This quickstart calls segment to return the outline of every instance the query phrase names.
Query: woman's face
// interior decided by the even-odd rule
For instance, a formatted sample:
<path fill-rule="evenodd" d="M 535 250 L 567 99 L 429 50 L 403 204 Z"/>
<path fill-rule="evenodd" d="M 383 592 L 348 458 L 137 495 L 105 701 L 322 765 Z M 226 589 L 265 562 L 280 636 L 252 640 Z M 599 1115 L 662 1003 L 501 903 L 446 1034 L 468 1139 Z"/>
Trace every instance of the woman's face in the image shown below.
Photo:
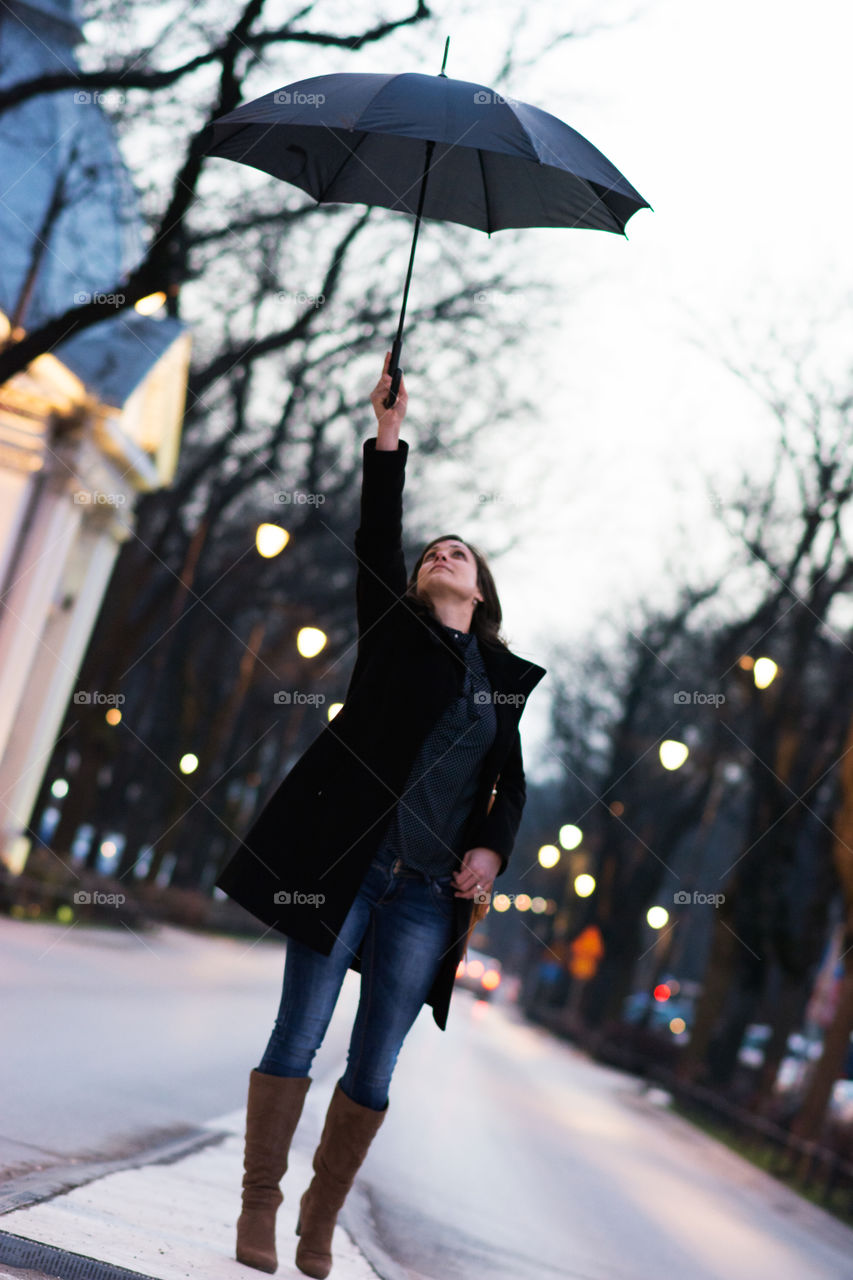
<path fill-rule="evenodd" d="M 482 598 L 477 583 L 477 567 L 473 553 L 465 544 L 455 539 L 447 539 L 438 542 L 429 547 L 424 556 L 417 575 L 417 591 L 419 595 L 428 597 L 432 600 L 449 599 L 473 603 L 475 599 Z"/>

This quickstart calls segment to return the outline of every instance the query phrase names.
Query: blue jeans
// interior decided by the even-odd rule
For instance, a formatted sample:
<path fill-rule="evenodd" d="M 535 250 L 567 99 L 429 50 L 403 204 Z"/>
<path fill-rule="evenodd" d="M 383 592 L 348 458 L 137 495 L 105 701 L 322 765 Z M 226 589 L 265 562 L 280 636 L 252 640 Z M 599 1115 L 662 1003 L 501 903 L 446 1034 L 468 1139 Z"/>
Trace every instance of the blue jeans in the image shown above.
<path fill-rule="evenodd" d="M 288 939 L 281 1001 L 274 1028 L 257 1071 L 286 1077 L 305 1077 L 324 1038 L 347 970 L 360 942 L 364 939 L 359 1003 L 348 1050 L 347 1065 L 339 1086 L 354 1102 L 379 1111 L 387 1106 L 389 1085 L 401 1046 L 426 998 L 442 960 L 453 941 L 454 888 L 450 875 L 435 878 L 405 867 L 391 850 L 382 845 L 370 866 L 328 957 L 294 939 Z"/>

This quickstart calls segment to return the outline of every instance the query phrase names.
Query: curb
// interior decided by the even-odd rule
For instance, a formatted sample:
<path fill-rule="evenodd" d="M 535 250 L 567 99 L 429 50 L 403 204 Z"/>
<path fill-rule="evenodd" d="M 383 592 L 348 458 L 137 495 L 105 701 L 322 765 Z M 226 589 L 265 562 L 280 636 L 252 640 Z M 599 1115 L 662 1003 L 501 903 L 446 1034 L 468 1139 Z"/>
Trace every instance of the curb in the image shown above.
<path fill-rule="evenodd" d="M 40 1202 L 8 1211 L 0 1220 L 0 1264 L 39 1269 L 52 1280 L 247 1280 L 255 1273 L 234 1258 L 236 1219 L 239 1213 L 245 1126 L 245 1109 L 212 1121 L 196 1139 L 193 1151 L 161 1152 L 152 1159 L 138 1156 L 131 1164 Z M 293 1262 L 296 1243 L 295 1226 L 300 1194 L 312 1177 L 311 1160 L 327 1098 L 317 1096 L 301 1145 L 291 1147 L 288 1170 L 282 1184 L 285 1199 L 277 1215 L 278 1278 L 285 1280 L 302 1276 Z M 335 1280 L 376 1280 L 378 1274 L 338 1220 L 333 1241 Z"/>

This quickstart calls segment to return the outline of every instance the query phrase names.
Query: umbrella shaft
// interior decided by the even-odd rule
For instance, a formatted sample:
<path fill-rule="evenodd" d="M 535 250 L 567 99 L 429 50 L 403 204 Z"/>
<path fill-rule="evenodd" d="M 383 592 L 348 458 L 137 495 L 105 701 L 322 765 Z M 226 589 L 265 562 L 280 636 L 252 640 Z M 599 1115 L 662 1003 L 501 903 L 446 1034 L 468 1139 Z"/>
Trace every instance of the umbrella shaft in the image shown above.
<path fill-rule="evenodd" d="M 402 337 L 407 303 L 419 230 L 421 221 L 430 162 L 435 143 L 433 139 L 428 139 L 426 147 L 425 160 L 413 237 L 397 333 L 392 349 L 389 371 L 392 377 L 391 389 L 385 403 L 386 408 L 392 407 L 395 402 L 400 380 L 399 360 L 402 348 Z"/>

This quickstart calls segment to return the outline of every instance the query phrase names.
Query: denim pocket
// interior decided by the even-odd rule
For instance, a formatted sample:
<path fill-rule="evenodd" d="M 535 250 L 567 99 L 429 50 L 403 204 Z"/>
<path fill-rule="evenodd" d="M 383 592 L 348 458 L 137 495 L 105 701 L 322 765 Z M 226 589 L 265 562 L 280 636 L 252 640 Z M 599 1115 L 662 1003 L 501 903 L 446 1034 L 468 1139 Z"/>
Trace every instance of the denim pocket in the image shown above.
<path fill-rule="evenodd" d="M 447 879 L 432 879 L 430 883 L 431 895 L 434 901 L 440 905 L 444 911 L 452 911 L 456 901 L 455 894 L 455 887 L 451 880 Z"/>

